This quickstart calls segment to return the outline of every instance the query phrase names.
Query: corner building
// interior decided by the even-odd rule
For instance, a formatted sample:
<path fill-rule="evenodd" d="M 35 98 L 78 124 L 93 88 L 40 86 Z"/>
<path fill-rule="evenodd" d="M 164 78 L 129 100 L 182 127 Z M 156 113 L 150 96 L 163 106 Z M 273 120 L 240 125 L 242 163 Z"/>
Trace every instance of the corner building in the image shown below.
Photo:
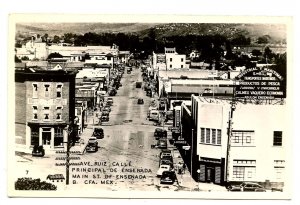
<path fill-rule="evenodd" d="M 66 131 L 67 125 L 74 119 L 75 113 L 75 80 L 76 72 L 63 70 L 50 70 L 38 68 L 26 68 L 15 70 L 15 137 L 16 135 L 15 144 L 29 150 L 35 145 L 43 145 L 46 150 L 50 150 L 65 149 L 68 135 Z"/>
<path fill-rule="evenodd" d="M 229 118 L 232 112 L 230 101 L 207 98 L 192 95 L 192 99 L 191 106 L 182 105 L 182 121 L 190 116 L 194 132 L 192 135 L 190 130 L 184 130 L 187 126 L 182 125 L 182 129 L 183 136 L 191 146 L 192 154 L 192 175 L 197 181 L 206 182 L 212 182 L 217 184 L 236 183 L 238 184 L 245 181 L 257 182 L 262 184 L 267 187 L 270 186 L 283 186 L 286 179 L 287 163 L 287 146 L 289 148 L 287 112 L 286 106 L 278 104 L 273 105 L 267 104 L 246 104 L 237 102 L 234 110 L 232 114 L 232 121 L 231 136 L 228 138 L 228 132 Z M 189 139 L 194 136 L 193 140 Z"/>

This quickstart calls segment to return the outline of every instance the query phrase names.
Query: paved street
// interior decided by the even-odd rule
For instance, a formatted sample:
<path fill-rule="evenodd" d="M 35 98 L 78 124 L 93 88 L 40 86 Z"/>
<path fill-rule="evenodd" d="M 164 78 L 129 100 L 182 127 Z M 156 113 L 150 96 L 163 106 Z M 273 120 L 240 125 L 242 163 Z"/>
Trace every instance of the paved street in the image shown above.
<path fill-rule="evenodd" d="M 137 80 L 142 81 L 141 73 L 139 69 L 134 68 L 130 75 L 125 72 L 121 81 L 123 86 L 119 88 L 116 96 L 112 97 L 114 102 L 111 107 L 110 118 L 109 122 L 103 122 L 102 125 L 97 125 L 99 120 L 90 113 L 88 117 L 88 126 L 80 136 L 86 142 L 91 135 L 95 126 L 104 128 L 104 139 L 98 139 L 99 149 L 96 153 L 90 153 L 84 152 L 83 154 L 71 153 L 70 179 L 70 183 L 69 187 L 76 188 L 86 187 L 87 186 L 100 188 L 102 190 L 136 190 L 141 191 L 145 190 L 150 191 L 176 190 L 195 191 L 199 190 L 198 185 L 191 177 L 187 170 L 182 176 L 177 174 L 178 182 L 173 185 L 161 185 L 159 180 L 156 176 L 159 164 L 159 156 L 160 150 L 155 148 L 150 147 L 157 142 L 153 136 L 155 128 L 154 123 L 146 119 L 147 115 L 147 111 L 152 98 L 146 96 L 142 88 L 136 88 L 135 83 Z M 31 155 L 22 155 L 18 160 L 18 164 L 22 164 L 21 168 L 23 171 L 17 173 L 26 173 L 27 176 L 35 178 L 40 177 L 43 181 L 50 174 L 65 173 L 65 166 L 53 166 L 57 163 L 65 163 L 65 153 L 59 154 L 46 155 L 44 158 L 32 158 Z M 210 190 L 225 190 L 224 187 L 208 184 L 201 183 L 201 190 L 205 191 Z M 74 152 L 84 150 L 85 145 L 77 145 L 70 150 Z M 175 163 L 182 158 L 174 153 L 180 153 L 174 149 L 173 154 Z M 59 188 L 64 186 L 65 182 L 54 182 Z M 137 104 L 138 98 L 144 98 L 144 104 Z M 170 147 L 171 151 L 176 147 Z M 165 126 L 172 126 L 170 124 Z"/>

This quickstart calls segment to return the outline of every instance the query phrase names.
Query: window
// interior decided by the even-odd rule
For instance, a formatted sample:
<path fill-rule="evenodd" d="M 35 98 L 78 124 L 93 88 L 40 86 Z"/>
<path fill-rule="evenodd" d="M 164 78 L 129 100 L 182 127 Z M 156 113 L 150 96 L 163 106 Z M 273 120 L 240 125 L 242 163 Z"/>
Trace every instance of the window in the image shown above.
<path fill-rule="evenodd" d="M 205 128 L 201 128 L 201 138 L 200 142 L 203 143 L 205 142 Z"/>
<path fill-rule="evenodd" d="M 212 144 L 216 144 L 216 129 L 212 129 Z"/>
<path fill-rule="evenodd" d="M 183 68 L 183 65 L 181 65 L 181 68 Z"/>
<path fill-rule="evenodd" d="M 273 140 L 273 146 L 282 146 L 282 131 L 274 131 Z"/>
<path fill-rule="evenodd" d="M 62 107 L 56 107 L 56 120 L 58 121 L 62 120 Z"/>
<path fill-rule="evenodd" d="M 107 57 L 107 60 L 110 61 L 111 59 L 111 57 Z"/>
<path fill-rule="evenodd" d="M 33 85 L 32 83 L 33 89 L 33 96 L 31 97 L 36 98 L 38 97 L 38 86 L 35 82 Z"/>
<path fill-rule="evenodd" d="M 172 58 L 170 58 L 170 62 L 172 62 Z"/>
<path fill-rule="evenodd" d="M 62 84 L 58 84 L 56 87 L 56 94 L 57 92 L 56 96 L 57 98 L 61 98 L 62 96 Z"/>
<path fill-rule="evenodd" d="M 181 58 L 181 62 L 183 62 L 183 58 Z"/>
<path fill-rule="evenodd" d="M 38 106 L 34 105 L 36 106 L 33 106 L 33 120 L 37 120 L 38 118 Z"/>
<path fill-rule="evenodd" d="M 221 145 L 221 131 L 219 128 L 217 131 L 217 144 L 220 145 Z"/>
<path fill-rule="evenodd" d="M 172 68 L 172 64 L 170 64 L 170 68 Z"/>
<path fill-rule="evenodd" d="M 45 97 L 49 97 L 50 93 L 50 85 L 48 84 L 44 84 L 45 90 Z"/>
<path fill-rule="evenodd" d="M 54 129 L 54 145 L 55 147 L 59 146 L 63 146 L 63 129 L 59 127 L 58 127 Z"/>
<path fill-rule="evenodd" d="M 39 145 L 39 128 L 37 127 L 31 127 L 31 144 L 32 146 L 37 145 Z"/>
<path fill-rule="evenodd" d="M 50 115 L 49 117 L 50 113 L 50 108 L 48 107 L 44 107 L 44 121 L 49 121 L 50 119 Z"/>
<path fill-rule="evenodd" d="M 254 179 L 256 174 L 256 160 L 233 160 L 233 180 L 241 181 L 245 181 L 249 180 L 249 181 Z"/>
<path fill-rule="evenodd" d="M 210 142 L 210 129 L 208 128 L 206 128 L 206 143 L 209 144 Z"/>
<path fill-rule="evenodd" d="M 254 131 L 240 130 L 232 130 L 231 145 L 234 146 L 254 146 Z"/>

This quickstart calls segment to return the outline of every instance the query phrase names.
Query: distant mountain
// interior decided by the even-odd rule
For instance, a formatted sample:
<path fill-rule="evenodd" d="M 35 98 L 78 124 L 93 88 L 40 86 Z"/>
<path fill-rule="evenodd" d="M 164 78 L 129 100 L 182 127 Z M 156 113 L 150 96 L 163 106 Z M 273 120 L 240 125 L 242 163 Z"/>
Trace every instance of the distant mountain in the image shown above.
<path fill-rule="evenodd" d="M 233 39 L 240 35 L 244 35 L 244 36 L 252 38 L 254 40 L 260 36 L 269 35 L 273 41 L 278 41 L 286 39 L 286 29 L 284 25 L 272 24 L 219 24 L 197 23 L 171 23 L 167 24 L 156 25 L 153 27 L 139 32 L 140 36 L 144 37 L 147 36 L 151 29 L 155 31 L 156 37 L 159 39 L 165 37 L 179 35 L 217 35 L 217 34 L 225 36 L 229 39 Z"/>
<path fill-rule="evenodd" d="M 144 23 L 29 23 L 17 24 L 16 28 L 19 35 L 26 36 L 36 33 L 43 35 L 46 33 L 50 36 L 58 35 L 60 36 L 66 33 L 70 33 L 83 34 L 88 32 L 101 33 L 109 32 L 118 33 L 134 33 L 138 35 L 142 38 L 148 36 L 150 30 L 154 31 L 156 38 L 161 39 L 165 37 L 177 35 L 215 35 L 217 34 L 225 36 L 229 39 L 232 39 L 240 35 L 243 35 L 251 38 L 254 42 L 259 36 L 268 35 L 270 38 L 270 43 L 279 42 L 286 39 L 286 29 L 284 25 L 272 24 L 231 24 L 191 23 L 170 23 L 166 24 Z"/>
<path fill-rule="evenodd" d="M 89 32 L 101 33 L 108 32 L 134 33 L 151 27 L 157 25 L 152 23 L 25 23 L 17 24 L 16 27 L 17 32 L 24 35 L 32 33 L 38 33 L 42 35 L 46 33 L 50 36 L 58 35 L 62 35 L 65 33 L 70 33 L 83 34 Z"/>

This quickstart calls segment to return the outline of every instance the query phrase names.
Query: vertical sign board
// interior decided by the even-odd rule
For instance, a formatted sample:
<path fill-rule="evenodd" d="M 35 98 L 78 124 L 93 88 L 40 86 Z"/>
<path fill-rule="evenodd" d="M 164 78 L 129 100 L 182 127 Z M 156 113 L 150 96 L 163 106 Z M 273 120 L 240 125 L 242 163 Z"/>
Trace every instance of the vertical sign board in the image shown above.
<path fill-rule="evenodd" d="M 279 74 L 279 73 L 272 69 L 268 68 L 249 68 L 241 72 L 237 77 L 238 82 L 236 86 L 235 95 L 236 98 L 241 98 L 253 100 L 269 100 L 286 98 L 286 79 Z"/>
<path fill-rule="evenodd" d="M 180 127 L 180 110 L 175 110 L 175 127 Z"/>

